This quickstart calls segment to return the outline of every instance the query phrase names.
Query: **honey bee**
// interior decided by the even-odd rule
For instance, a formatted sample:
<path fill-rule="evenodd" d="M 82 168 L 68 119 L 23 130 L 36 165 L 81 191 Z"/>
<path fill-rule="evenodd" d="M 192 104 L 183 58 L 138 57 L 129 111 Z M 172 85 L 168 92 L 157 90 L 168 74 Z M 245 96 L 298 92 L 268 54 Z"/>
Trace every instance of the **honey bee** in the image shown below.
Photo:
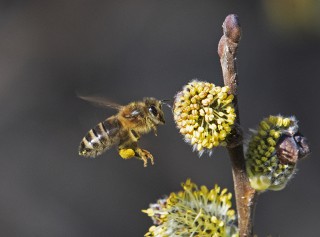
<path fill-rule="evenodd" d="M 146 167 L 148 159 L 154 164 L 154 160 L 152 154 L 148 151 L 139 147 L 138 142 L 142 134 L 148 133 L 152 130 L 157 137 L 157 126 L 165 124 L 164 114 L 162 108 L 162 101 L 150 97 L 142 99 L 143 101 L 132 102 L 127 105 L 123 106 L 105 101 L 104 99 L 97 97 L 80 97 L 80 98 L 99 105 L 116 109 L 119 112 L 93 127 L 82 140 L 79 149 L 79 155 L 87 157 L 96 157 L 112 147 L 117 146 L 119 154 L 122 158 L 127 159 L 134 157 L 138 158 L 144 162 L 144 167 Z"/>

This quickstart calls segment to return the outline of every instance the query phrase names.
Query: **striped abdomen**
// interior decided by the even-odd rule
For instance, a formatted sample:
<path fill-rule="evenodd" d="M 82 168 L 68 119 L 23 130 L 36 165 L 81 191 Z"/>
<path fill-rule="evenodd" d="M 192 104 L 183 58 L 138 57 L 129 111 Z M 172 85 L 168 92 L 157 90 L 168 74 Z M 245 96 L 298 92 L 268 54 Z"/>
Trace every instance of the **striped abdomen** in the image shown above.
<path fill-rule="evenodd" d="M 82 140 L 80 144 L 79 150 L 79 154 L 83 156 L 91 157 L 95 157 L 101 154 L 108 149 L 119 142 L 120 139 L 119 136 L 120 127 L 121 125 L 116 116 L 113 116 L 98 124 L 95 128 L 91 129 L 88 133 Z"/>

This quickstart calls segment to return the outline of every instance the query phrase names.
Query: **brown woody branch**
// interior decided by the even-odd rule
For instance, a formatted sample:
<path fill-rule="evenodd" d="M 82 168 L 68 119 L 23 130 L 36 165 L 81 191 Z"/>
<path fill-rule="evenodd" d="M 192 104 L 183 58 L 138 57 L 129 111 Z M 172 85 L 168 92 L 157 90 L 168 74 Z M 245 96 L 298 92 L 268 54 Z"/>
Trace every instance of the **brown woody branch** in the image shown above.
<path fill-rule="evenodd" d="M 231 138 L 228 142 L 228 150 L 232 165 L 233 176 L 235 191 L 235 195 L 237 208 L 240 233 L 240 237 L 249 237 L 253 235 L 253 227 L 254 211 L 257 198 L 257 192 L 251 188 L 245 169 L 245 163 L 243 147 L 243 140 L 241 130 L 239 129 L 240 125 L 240 119 L 239 115 L 237 95 L 238 77 L 236 63 L 236 58 L 238 46 L 241 36 L 241 28 L 237 15 L 232 14 L 227 16 L 223 24 L 223 35 L 220 40 L 218 47 L 218 52 L 220 59 L 223 75 L 225 85 L 230 87 L 230 91 L 229 93 L 234 95 L 234 105 L 237 118 L 236 119 L 236 125 L 231 134 Z"/>

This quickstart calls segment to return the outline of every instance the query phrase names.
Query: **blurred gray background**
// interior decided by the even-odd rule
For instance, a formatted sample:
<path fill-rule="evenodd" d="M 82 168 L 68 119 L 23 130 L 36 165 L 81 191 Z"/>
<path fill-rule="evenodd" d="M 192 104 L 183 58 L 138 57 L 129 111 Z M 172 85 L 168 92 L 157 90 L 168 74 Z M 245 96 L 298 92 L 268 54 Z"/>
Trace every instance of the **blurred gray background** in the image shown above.
<path fill-rule="evenodd" d="M 143 169 L 143 162 L 136 160 L 123 161 L 113 148 L 98 159 L 90 160 L 78 156 L 78 145 L 88 130 L 115 112 L 95 107 L 77 98 L 76 94 L 103 96 L 123 104 L 149 96 L 169 100 L 187 82 L 195 77 L 222 85 L 222 76 L 216 49 L 222 33 L 221 24 L 229 13 L 237 13 L 242 24 L 243 36 L 239 47 L 238 64 L 240 78 L 239 99 L 242 124 L 244 131 L 256 126 L 259 120 L 270 114 L 296 115 L 300 122 L 301 132 L 309 138 L 313 154 L 309 158 L 300 162 L 298 174 L 282 192 L 267 192 L 260 196 L 256 212 L 255 231 L 260 236 L 318 236 L 320 203 L 319 180 L 320 176 L 319 145 L 319 113 L 320 37 L 320 1 L 304 0 L 232 1 L 147 0 L 87 1 L 82 0 L 54 1 L 9 0 L 0 2 L 0 152 L 0 236 L 75 236 L 79 237 L 96 236 L 143 236 L 151 225 L 151 220 L 140 211 L 163 195 L 180 189 L 180 183 L 189 177 L 197 183 L 212 186 L 217 183 L 233 192 L 233 185 L 229 159 L 224 149 L 217 149 L 211 158 L 205 155 L 199 159 L 183 141 L 176 129 L 169 109 L 165 109 L 167 124 L 159 128 L 157 138 L 150 134 L 142 137 L 141 146 L 151 151 L 155 157 L 155 165 Z"/>

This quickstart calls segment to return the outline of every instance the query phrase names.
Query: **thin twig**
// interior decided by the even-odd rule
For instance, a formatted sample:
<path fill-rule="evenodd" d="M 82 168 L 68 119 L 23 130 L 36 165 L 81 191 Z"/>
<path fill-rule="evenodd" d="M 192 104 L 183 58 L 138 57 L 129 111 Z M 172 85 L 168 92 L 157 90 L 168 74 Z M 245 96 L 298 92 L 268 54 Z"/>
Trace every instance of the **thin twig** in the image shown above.
<path fill-rule="evenodd" d="M 230 94 L 234 94 L 234 103 L 236 115 L 237 116 L 235 129 L 233 130 L 231 139 L 228 142 L 228 150 L 232 165 L 233 177 L 234 183 L 239 225 L 240 237 L 251 237 L 253 234 L 253 227 L 254 211 L 257 198 L 257 192 L 251 188 L 245 169 L 245 163 L 241 130 L 236 128 L 240 126 L 240 119 L 239 115 L 237 95 L 238 77 L 236 65 L 236 59 L 238 44 L 241 37 L 241 27 L 237 15 L 232 14 L 227 16 L 223 24 L 223 35 L 220 40 L 218 47 L 218 52 L 220 59 L 223 75 L 225 85 L 230 87 Z"/>

